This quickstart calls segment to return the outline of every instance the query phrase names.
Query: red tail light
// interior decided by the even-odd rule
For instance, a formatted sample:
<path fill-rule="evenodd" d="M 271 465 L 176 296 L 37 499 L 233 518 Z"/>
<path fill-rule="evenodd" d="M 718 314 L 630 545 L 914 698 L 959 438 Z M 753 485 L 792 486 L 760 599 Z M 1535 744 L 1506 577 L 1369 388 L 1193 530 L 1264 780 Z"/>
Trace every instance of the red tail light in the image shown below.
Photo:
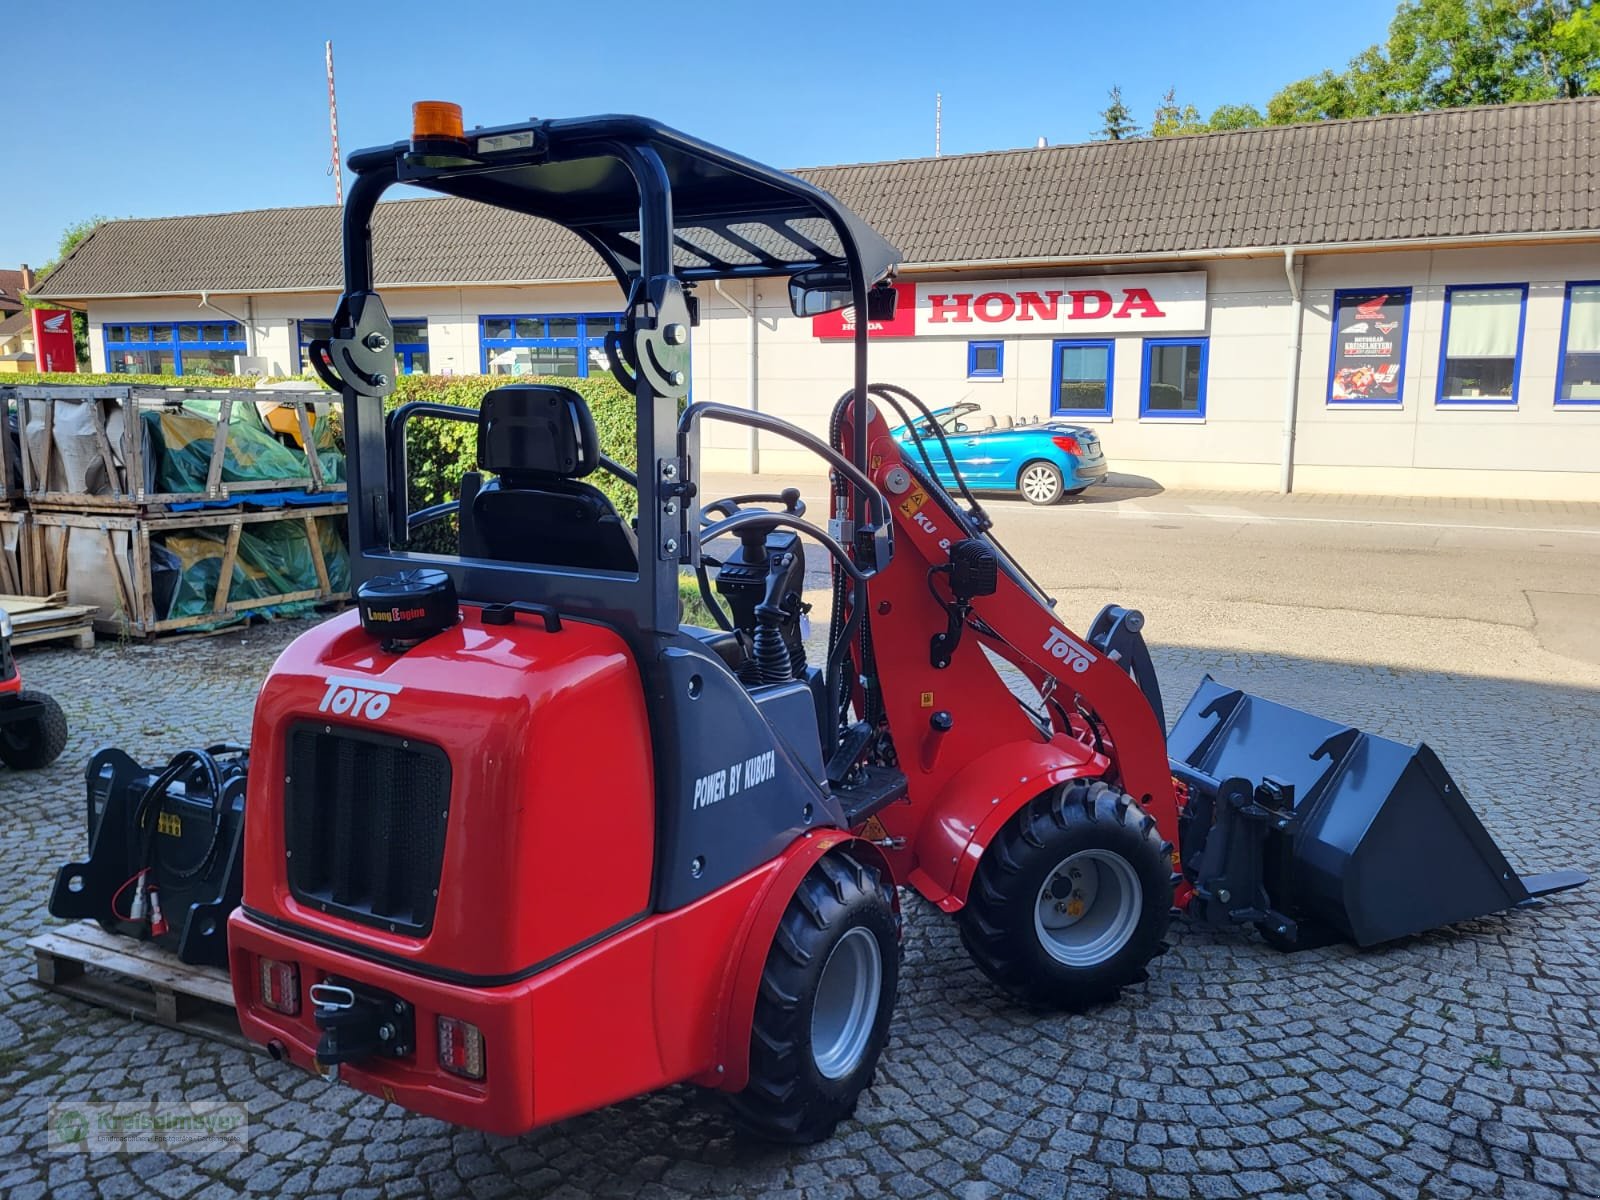
<path fill-rule="evenodd" d="M 1075 437 L 1063 435 L 1054 435 L 1051 439 L 1055 446 L 1067 453 L 1076 456 L 1081 456 L 1083 452 L 1078 441 Z"/>
<path fill-rule="evenodd" d="M 476 1026 L 456 1018 L 441 1016 L 437 1020 L 439 1064 L 442 1068 L 467 1079 L 482 1080 L 485 1074 L 484 1044 L 482 1034 Z"/>
<path fill-rule="evenodd" d="M 260 1000 L 263 1006 L 277 1012 L 291 1016 L 298 1015 L 300 1008 L 299 970 L 295 964 L 279 962 L 262 957 L 259 961 Z"/>

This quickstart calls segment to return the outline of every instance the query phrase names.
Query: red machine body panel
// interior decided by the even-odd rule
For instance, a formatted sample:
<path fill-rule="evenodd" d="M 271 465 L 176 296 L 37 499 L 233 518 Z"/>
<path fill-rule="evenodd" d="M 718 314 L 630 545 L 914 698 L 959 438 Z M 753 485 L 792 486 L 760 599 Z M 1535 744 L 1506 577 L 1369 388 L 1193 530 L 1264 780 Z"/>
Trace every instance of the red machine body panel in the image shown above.
<path fill-rule="evenodd" d="M 930 641 L 947 627 L 947 614 L 930 589 L 949 590 L 934 569 L 950 562 L 949 547 L 966 536 L 935 496 L 904 471 L 908 456 L 875 410 L 868 426 L 869 474 L 889 501 L 894 527 L 894 558 L 871 582 L 872 638 L 882 696 L 900 765 L 908 780 L 908 800 L 878 812 L 876 820 L 891 838 L 906 838 L 904 847 L 886 852 L 898 878 L 947 911 L 961 909 L 982 852 L 1009 818 L 1035 796 L 1073 778 L 1107 778 L 1125 790 L 1155 819 L 1178 871 L 1178 802 L 1167 760 L 1163 728 L 1137 685 L 1118 663 L 1088 646 L 1002 569 L 995 593 L 972 600 L 973 613 L 989 634 L 967 626 L 946 667 L 935 669 L 930 660 Z M 1049 735 L 1024 710 L 990 657 L 999 657 L 1048 700 Z M 853 424 L 848 406 L 842 424 L 844 452 L 849 455 Z M 930 719 L 943 710 L 953 719 L 947 732 L 938 732 Z M 1187 903 L 1189 886 L 1181 884 L 1177 903 Z M 1080 706 L 1095 714 L 1097 725 L 1080 715 Z"/>
<path fill-rule="evenodd" d="M 803 876 L 825 852 L 847 843 L 862 860 L 888 870 L 876 848 L 839 830 L 810 831 L 768 862 L 697 902 L 669 913 L 650 914 L 655 801 L 643 692 L 632 656 L 615 632 L 569 619 L 553 634 L 534 619 L 487 627 L 469 606 L 460 624 L 402 655 L 383 652 L 352 611 L 302 636 L 280 657 L 258 699 L 248 808 L 244 905 L 229 920 L 230 965 L 241 1029 L 288 1060 L 315 1071 L 319 1036 L 308 989 L 330 978 L 401 997 L 414 1008 L 416 1044 L 411 1054 L 341 1064 L 339 1078 L 359 1089 L 453 1123 L 510 1135 L 683 1080 L 737 1090 L 747 1081 L 750 1029 L 757 988 L 778 921 Z M 369 729 L 442 747 L 452 762 L 450 812 L 434 927 L 424 937 L 405 936 L 304 904 L 291 893 L 284 862 L 287 731 L 306 720 Z M 437 1019 L 440 1015 L 469 1021 L 484 1035 L 485 1078 L 475 1083 L 439 1066 Z M 294 964 L 302 1003 L 298 1014 L 286 1015 L 261 1003 L 260 962 Z"/>
<path fill-rule="evenodd" d="M 375 1057 L 341 1067 L 340 1079 L 358 1089 L 446 1121 L 508 1136 L 685 1080 L 734 1091 L 747 1082 L 751 1013 L 775 926 L 800 880 L 821 855 L 842 844 L 877 865 L 874 849 L 837 830 L 800 837 L 778 857 L 693 905 L 640 921 L 524 980 L 496 987 L 470 987 L 440 981 L 319 945 L 265 926 L 237 909 L 229 926 L 230 966 L 240 1023 L 246 1036 L 296 1064 L 315 1072 L 319 1033 L 308 1001 L 294 1017 L 264 1007 L 256 984 L 262 957 L 297 966 L 302 996 L 310 986 L 332 976 L 392 993 L 415 1006 L 416 1052 L 401 1059 Z M 438 1065 L 437 1017 L 468 1020 L 483 1033 L 486 1070 L 481 1083 L 453 1076 Z"/>
<path fill-rule="evenodd" d="M 244 907 L 329 939 L 353 941 L 393 960 L 484 979 L 523 973 L 648 912 L 653 868 L 655 800 L 649 727 L 638 670 L 621 637 L 604 627 L 568 619 L 555 634 L 528 617 L 506 625 L 484 625 L 477 608 L 466 607 L 462 622 L 403 655 L 383 652 L 352 610 L 301 636 L 280 657 L 258 697 L 252 737 L 255 757 L 248 782 Z M 451 764 L 450 805 L 434 923 L 426 936 L 411 936 L 324 912 L 292 896 L 284 868 L 288 729 L 304 721 L 415 740 L 443 749 Z M 607 886 L 596 888 L 593 844 L 603 839 Z"/>

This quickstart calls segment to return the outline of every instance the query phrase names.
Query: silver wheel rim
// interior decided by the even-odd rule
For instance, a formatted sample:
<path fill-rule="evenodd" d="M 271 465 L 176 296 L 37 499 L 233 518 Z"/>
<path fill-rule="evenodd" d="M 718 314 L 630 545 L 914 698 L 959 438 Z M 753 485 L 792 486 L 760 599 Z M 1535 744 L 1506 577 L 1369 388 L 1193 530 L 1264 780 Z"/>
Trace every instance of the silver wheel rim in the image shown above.
<path fill-rule="evenodd" d="M 838 1079 L 848 1075 L 858 1067 L 866 1051 L 878 1010 L 882 985 L 882 955 L 876 937 L 866 928 L 858 925 L 845 933 L 832 949 L 819 977 L 811 1024 L 812 1055 L 818 1071 L 826 1078 Z"/>
<path fill-rule="evenodd" d="M 1137 874 L 1128 860 L 1111 851 L 1092 849 L 1070 855 L 1048 873 L 1038 893 L 1035 909 L 1035 933 L 1046 952 L 1055 960 L 1071 967 L 1093 967 L 1110 959 L 1129 942 L 1140 920 L 1143 898 Z"/>
<path fill-rule="evenodd" d="M 1059 483 L 1051 468 L 1041 465 L 1036 465 L 1024 471 L 1021 482 L 1021 490 L 1028 499 L 1036 503 L 1042 503 L 1054 498 L 1059 488 Z"/>

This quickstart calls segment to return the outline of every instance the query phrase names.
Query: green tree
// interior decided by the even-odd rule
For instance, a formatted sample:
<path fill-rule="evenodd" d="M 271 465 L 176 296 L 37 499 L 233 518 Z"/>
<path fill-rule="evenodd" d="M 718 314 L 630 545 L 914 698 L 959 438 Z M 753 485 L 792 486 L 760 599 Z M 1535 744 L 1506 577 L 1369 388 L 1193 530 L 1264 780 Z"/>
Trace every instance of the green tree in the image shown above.
<path fill-rule="evenodd" d="M 1224 104 L 1215 109 L 1206 124 L 1210 131 L 1219 132 L 1260 127 L 1266 123 L 1266 118 L 1255 106 L 1247 104 Z"/>
<path fill-rule="evenodd" d="M 1341 72 L 1325 71 L 1287 85 L 1268 101 L 1267 119 L 1274 124 L 1473 105 L 1600 95 L 1600 17 L 1593 0 L 1404 0 L 1390 25 L 1386 41 L 1362 52 Z"/>
<path fill-rule="evenodd" d="M 1168 89 L 1155 110 L 1150 129 L 1151 137 L 1164 137 L 1207 132 L 1208 126 L 1193 103 L 1180 105 L 1176 99 L 1176 88 Z"/>
<path fill-rule="evenodd" d="M 55 257 L 35 273 L 35 287 L 43 282 L 106 218 L 101 214 L 77 222 L 67 227 L 61 235 Z M 80 368 L 89 365 L 87 325 L 86 316 L 81 312 L 74 312 L 72 318 L 76 353 Z M 24 302 L 29 308 L 54 306 L 45 301 L 37 301 L 24 296 Z"/>
<path fill-rule="evenodd" d="M 1110 105 L 1099 114 L 1102 120 L 1102 128 L 1095 136 L 1097 140 L 1126 140 L 1139 137 L 1141 132 L 1133 119 L 1132 114 L 1122 97 L 1120 86 L 1114 86 L 1109 90 Z"/>

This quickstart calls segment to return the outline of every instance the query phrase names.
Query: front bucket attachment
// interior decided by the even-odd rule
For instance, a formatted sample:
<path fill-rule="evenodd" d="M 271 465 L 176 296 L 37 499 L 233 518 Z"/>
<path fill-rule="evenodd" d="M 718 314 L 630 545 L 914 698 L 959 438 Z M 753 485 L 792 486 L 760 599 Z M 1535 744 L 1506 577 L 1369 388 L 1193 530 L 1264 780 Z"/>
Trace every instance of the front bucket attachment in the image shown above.
<path fill-rule="evenodd" d="M 1191 798 L 1182 851 L 1207 920 L 1255 921 L 1271 939 L 1290 948 L 1338 934 L 1364 947 L 1515 907 L 1542 893 L 1580 885 L 1587 879 L 1574 871 L 1520 879 L 1463 797 L 1457 784 L 1425 743 L 1410 747 L 1221 685 L 1207 676 L 1172 730 L 1168 744 L 1174 775 L 1190 784 Z"/>

